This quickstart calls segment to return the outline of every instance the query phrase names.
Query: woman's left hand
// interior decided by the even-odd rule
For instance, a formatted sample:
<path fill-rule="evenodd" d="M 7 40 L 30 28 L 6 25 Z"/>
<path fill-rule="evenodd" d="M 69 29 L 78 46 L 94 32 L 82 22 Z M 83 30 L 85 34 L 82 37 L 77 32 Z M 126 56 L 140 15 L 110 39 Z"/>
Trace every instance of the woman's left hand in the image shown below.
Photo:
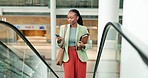
<path fill-rule="evenodd" d="M 85 48 L 85 44 L 81 41 L 80 40 L 77 44 L 79 48 Z"/>

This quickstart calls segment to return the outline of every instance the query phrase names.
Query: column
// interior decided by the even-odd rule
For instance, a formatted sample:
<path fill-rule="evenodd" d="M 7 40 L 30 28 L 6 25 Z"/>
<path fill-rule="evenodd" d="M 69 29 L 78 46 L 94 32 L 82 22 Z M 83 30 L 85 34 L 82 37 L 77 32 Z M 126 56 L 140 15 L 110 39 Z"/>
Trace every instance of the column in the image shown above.
<path fill-rule="evenodd" d="M 4 15 L 3 14 L 2 8 L 0 8 L 0 16 Z"/>
<path fill-rule="evenodd" d="M 51 59 L 54 60 L 56 59 L 56 39 L 55 35 L 56 31 L 56 0 L 50 0 L 50 12 L 51 26 Z"/>
<path fill-rule="evenodd" d="M 5 18 L 7 17 L 3 17 L 3 8 L 0 8 L 0 16 L 2 16 L 1 20 L 4 21 L 8 20 Z"/>
<path fill-rule="evenodd" d="M 100 42 L 103 30 L 106 24 L 106 23 L 111 22 L 118 22 L 119 18 L 119 0 L 99 0 L 99 9 L 98 14 L 99 12 L 98 17 L 98 47 L 100 44 Z"/>
<path fill-rule="evenodd" d="M 100 43 L 103 31 L 103 30 L 105 26 L 108 22 L 118 22 L 119 18 L 119 0 L 99 0 L 99 5 L 98 9 L 99 7 L 98 11 L 99 9 L 98 14 L 98 49 L 96 50 L 99 50 Z M 101 67 L 100 70 L 98 66 L 98 72 L 99 72 L 96 76 L 96 78 L 104 78 L 104 76 L 107 77 L 111 77 L 115 74 L 107 74 L 103 75 L 105 74 L 101 71 L 100 72 Z M 112 71 L 110 69 L 106 69 L 105 71 Z M 105 68 L 107 67 L 103 67 L 103 69 Z M 113 44 L 112 42 L 111 44 Z M 109 43 L 108 45 L 110 45 Z"/>

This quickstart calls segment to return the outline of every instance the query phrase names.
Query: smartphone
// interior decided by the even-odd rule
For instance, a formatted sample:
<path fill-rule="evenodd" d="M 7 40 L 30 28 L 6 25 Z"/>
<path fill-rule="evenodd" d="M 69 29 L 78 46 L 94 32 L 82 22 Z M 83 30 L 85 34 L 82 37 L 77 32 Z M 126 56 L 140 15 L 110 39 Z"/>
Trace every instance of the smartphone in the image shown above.
<path fill-rule="evenodd" d="M 57 36 L 55 37 L 60 37 L 60 35 L 58 34 L 54 34 Z"/>

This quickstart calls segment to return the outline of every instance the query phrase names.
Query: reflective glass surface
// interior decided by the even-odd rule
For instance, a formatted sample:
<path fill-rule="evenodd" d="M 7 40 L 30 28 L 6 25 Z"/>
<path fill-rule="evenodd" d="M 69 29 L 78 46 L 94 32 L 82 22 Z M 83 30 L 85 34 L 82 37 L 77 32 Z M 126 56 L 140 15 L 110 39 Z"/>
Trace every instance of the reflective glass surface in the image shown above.
<path fill-rule="evenodd" d="M 100 0 L 56 0 L 56 4 L 57 8 L 98 8 L 98 1 Z M 50 0 L 11 0 L 11 3 L 10 0 L 0 0 L 0 6 L 49 6 L 50 8 Z M 123 8 L 123 0 L 120 0 L 120 8 Z"/>
<path fill-rule="evenodd" d="M 11 0 L 11 3 L 10 0 L 0 0 L 0 6 L 48 6 L 48 4 L 49 0 Z"/>
<path fill-rule="evenodd" d="M 97 78 L 121 78 L 119 77 L 120 75 L 120 66 L 121 50 L 121 38 L 120 34 L 115 30 L 116 29 L 110 28 L 107 34 L 107 35 L 103 49 L 100 60 L 97 73 L 97 77 L 95 78 L 99 77 Z"/>
<path fill-rule="evenodd" d="M 139 78 L 143 78 L 147 77 L 147 71 L 148 73 L 147 67 L 138 51 L 119 33 L 111 26 L 107 33 L 107 35 L 106 37 L 104 46 L 102 45 L 100 46 L 103 46 L 103 50 L 100 58 L 100 62 L 99 63 L 97 72 L 95 78 L 122 78 L 120 77 L 125 78 L 135 78 L 135 77 Z"/>
<path fill-rule="evenodd" d="M 48 67 L 35 53 L 22 39 L 18 34 L 14 32 L 15 31 L 6 26 L 2 24 L 0 24 L 0 78 L 48 78 L 51 76 L 48 74 L 52 74 L 49 69 Z M 52 78 L 56 78 L 54 74 L 52 77 Z"/>
<path fill-rule="evenodd" d="M 57 2 L 57 8 L 98 8 L 98 0 L 56 0 Z"/>

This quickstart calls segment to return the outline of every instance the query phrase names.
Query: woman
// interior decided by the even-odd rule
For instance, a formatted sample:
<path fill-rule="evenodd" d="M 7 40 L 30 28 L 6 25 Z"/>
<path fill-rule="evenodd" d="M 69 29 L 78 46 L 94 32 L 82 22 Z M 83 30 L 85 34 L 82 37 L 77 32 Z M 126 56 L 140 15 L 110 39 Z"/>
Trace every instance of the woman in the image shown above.
<path fill-rule="evenodd" d="M 64 68 L 64 74 L 65 78 L 86 78 L 86 63 L 88 59 L 88 57 L 86 51 L 88 49 L 92 47 L 92 43 L 90 39 L 89 38 L 86 44 L 82 43 L 84 42 L 79 41 L 81 36 L 87 33 L 88 33 L 87 27 L 83 26 L 83 21 L 81 16 L 78 10 L 74 9 L 72 9 L 68 12 L 67 19 L 69 24 L 65 25 L 62 25 L 60 28 L 60 36 L 62 37 L 58 37 L 57 41 L 59 46 L 63 45 L 61 44 L 63 39 L 64 35 L 65 26 L 67 26 L 66 28 L 65 41 L 64 48 L 65 50 L 63 59 L 64 65 L 63 64 Z M 78 47 L 80 48 L 78 51 Z"/>

